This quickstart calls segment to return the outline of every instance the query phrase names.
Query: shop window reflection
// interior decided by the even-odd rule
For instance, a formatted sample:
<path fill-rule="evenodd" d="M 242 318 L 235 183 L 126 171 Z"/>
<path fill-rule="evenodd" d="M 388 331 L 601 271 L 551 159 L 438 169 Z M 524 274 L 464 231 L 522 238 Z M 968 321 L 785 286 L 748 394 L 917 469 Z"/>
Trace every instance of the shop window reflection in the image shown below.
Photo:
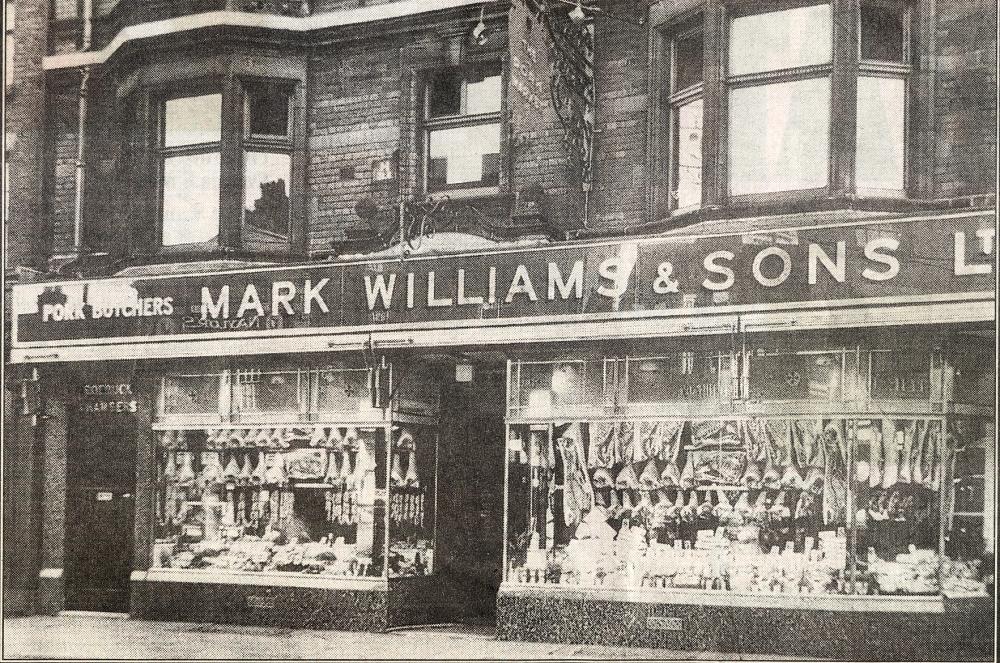
<path fill-rule="evenodd" d="M 626 359 L 625 389 L 611 407 L 582 416 L 525 417 L 515 408 L 508 413 L 508 495 L 506 581 L 511 583 L 630 589 L 719 590 L 745 594 L 930 596 L 986 593 L 982 557 L 991 553 L 994 490 L 992 420 L 951 418 L 937 410 L 941 390 L 932 366 L 949 362 L 923 344 L 915 351 L 822 350 L 748 351 L 743 370 L 751 400 L 700 390 L 679 408 L 675 398 L 685 379 L 701 374 L 704 356 L 691 352 Z M 854 398 L 868 376 L 872 399 Z M 611 358 L 605 362 L 605 373 L 624 362 Z M 715 369 L 726 364 L 717 353 Z M 862 374 L 862 356 L 871 368 Z M 783 379 L 796 372 L 800 380 Z"/>

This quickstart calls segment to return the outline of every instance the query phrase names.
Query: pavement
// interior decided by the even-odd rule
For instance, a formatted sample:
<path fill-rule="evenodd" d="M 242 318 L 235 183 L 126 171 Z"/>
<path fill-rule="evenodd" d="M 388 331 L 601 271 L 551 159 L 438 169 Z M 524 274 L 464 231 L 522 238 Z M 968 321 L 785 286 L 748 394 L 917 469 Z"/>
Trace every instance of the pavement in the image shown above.
<path fill-rule="evenodd" d="M 401 659 L 432 660 L 436 659 L 481 660 L 746 660 L 751 658 L 773 660 L 780 657 L 751 657 L 715 652 L 696 652 L 583 645 L 497 641 L 492 627 L 453 625 L 405 628 L 382 633 L 286 629 L 266 627 L 143 621 L 123 615 L 65 613 L 59 616 L 6 617 L 3 621 L 2 660 L 31 659 L 169 659 L 205 660 L 234 659 L 293 659 L 306 660 L 329 659 L 369 660 Z"/>

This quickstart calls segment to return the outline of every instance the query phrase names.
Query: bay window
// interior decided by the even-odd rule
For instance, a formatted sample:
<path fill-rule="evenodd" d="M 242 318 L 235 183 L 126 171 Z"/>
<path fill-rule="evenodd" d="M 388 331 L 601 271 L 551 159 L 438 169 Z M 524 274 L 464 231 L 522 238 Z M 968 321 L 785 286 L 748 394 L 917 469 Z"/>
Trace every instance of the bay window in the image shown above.
<path fill-rule="evenodd" d="M 910 72 L 910 7 L 903 0 L 855 0 L 756 2 L 745 0 L 712 0 L 678 13 L 665 8 L 653 9 L 654 44 L 660 66 L 651 81 L 661 91 L 660 120 L 653 133 L 652 155 L 663 164 L 654 166 L 662 181 L 652 194 L 651 204 L 658 214 L 676 215 L 702 207 L 762 205 L 846 197 L 893 198 L 906 196 L 908 76 Z"/>
<path fill-rule="evenodd" d="M 157 121 L 159 250 L 172 253 L 207 252 L 218 250 L 244 250 L 258 252 L 286 252 L 291 248 L 294 117 L 292 110 L 297 87 L 290 81 L 250 80 L 230 80 L 186 88 L 160 96 L 155 108 Z"/>
<path fill-rule="evenodd" d="M 243 192 L 242 232 L 244 244 L 254 246 L 281 243 L 287 240 L 289 232 L 289 187 L 291 179 L 291 162 L 290 87 L 254 82 L 246 86 L 246 93 L 244 98 L 246 119 L 243 146 L 244 181 Z"/>

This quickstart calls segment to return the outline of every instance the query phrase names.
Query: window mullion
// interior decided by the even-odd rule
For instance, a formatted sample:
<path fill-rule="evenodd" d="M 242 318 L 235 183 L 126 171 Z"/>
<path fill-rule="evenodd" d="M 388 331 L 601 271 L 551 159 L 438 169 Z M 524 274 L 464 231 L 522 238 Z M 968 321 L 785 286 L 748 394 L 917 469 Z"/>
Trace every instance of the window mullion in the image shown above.
<path fill-rule="evenodd" d="M 831 95 L 830 178 L 830 195 L 838 196 L 854 193 L 857 117 L 857 89 L 859 25 L 860 5 L 859 0 L 833 0 L 833 75 Z"/>
<path fill-rule="evenodd" d="M 723 201 L 726 184 L 725 178 L 724 139 L 726 129 L 725 94 L 723 88 L 723 64 L 726 51 L 725 16 L 723 0 L 707 0 L 705 9 L 704 30 L 704 69 L 703 98 L 704 108 L 702 142 L 703 173 L 702 178 L 702 203 L 704 207 L 719 206 Z"/>
<path fill-rule="evenodd" d="M 220 168 L 219 241 L 220 247 L 238 250 L 242 248 L 242 205 L 243 201 L 242 142 L 244 122 L 244 101 L 241 87 L 235 77 L 229 76 L 223 83 L 222 119 L 222 138 L 220 152 Z"/>

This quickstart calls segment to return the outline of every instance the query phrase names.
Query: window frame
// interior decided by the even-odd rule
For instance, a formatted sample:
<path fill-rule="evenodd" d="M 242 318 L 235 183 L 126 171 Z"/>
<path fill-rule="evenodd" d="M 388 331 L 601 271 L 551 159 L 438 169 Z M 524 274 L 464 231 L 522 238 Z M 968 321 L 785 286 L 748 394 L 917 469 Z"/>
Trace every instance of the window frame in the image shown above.
<path fill-rule="evenodd" d="M 207 79 L 160 90 L 155 96 L 155 132 L 154 147 L 156 163 L 156 232 L 155 236 L 158 252 L 165 253 L 218 250 L 222 245 L 222 155 L 225 136 L 225 102 L 224 97 L 220 104 L 220 133 L 218 141 L 195 143 L 177 146 L 166 146 L 166 105 L 171 100 L 218 94 L 222 96 L 222 87 L 217 79 Z M 166 163 L 169 158 L 210 154 L 218 153 L 220 158 L 219 203 L 219 217 L 215 242 L 193 242 L 164 245 L 165 224 L 164 215 L 165 211 Z"/>
<path fill-rule="evenodd" d="M 304 168 L 305 150 L 302 106 L 304 102 L 304 78 L 278 77 L 239 72 L 217 72 L 216 74 L 185 81 L 167 81 L 146 88 L 140 93 L 148 98 L 151 120 L 149 145 L 154 159 L 153 169 L 156 179 L 153 223 L 154 227 L 152 253 L 161 256 L 238 252 L 289 255 L 303 252 L 305 245 L 304 215 L 300 200 L 304 194 Z M 218 152 L 220 157 L 219 196 L 219 227 L 216 241 L 163 245 L 164 213 L 165 161 L 167 157 Z M 288 178 L 289 216 L 286 236 L 271 247 L 246 246 L 244 204 L 246 180 L 246 156 L 248 152 L 280 153 L 290 155 L 290 172 Z M 165 147 L 165 103 L 172 99 L 203 95 L 221 94 L 221 129 L 219 142 Z M 286 136 L 251 135 L 249 124 L 249 88 L 257 83 L 284 86 L 288 92 L 288 127 Z"/>
<path fill-rule="evenodd" d="M 419 90 L 418 117 L 420 124 L 419 134 L 421 142 L 420 156 L 421 166 L 420 186 L 423 193 L 430 199 L 445 197 L 459 199 L 495 196 L 499 194 L 503 177 L 505 142 L 504 131 L 506 108 L 506 100 L 503 92 L 507 82 L 505 68 L 501 60 L 490 58 L 473 60 L 457 65 L 447 65 L 430 68 L 423 71 L 419 79 Z M 499 149 L 498 180 L 497 184 L 466 183 L 438 186 L 430 185 L 430 162 L 431 134 L 435 131 L 456 128 L 483 126 L 497 123 L 499 132 Z M 495 75 L 500 77 L 499 110 L 484 113 L 467 114 L 467 74 L 471 69 L 495 68 Z M 458 114 L 435 117 L 430 117 L 430 89 L 434 75 L 451 70 L 461 75 L 460 108 Z"/>
<path fill-rule="evenodd" d="M 831 33 L 830 56 L 828 63 L 803 65 L 759 72 L 731 75 L 729 71 L 730 37 L 732 21 L 737 18 L 829 4 L 832 30 L 837 18 L 833 0 L 804 0 L 799 2 L 730 3 L 733 9 L 725 12 L 722 44 L 722 89 L 723 107 L 719 115 L 725 117 L 726 130 L 721 132 L 719 153 L 722 164 L 717 174 L 723 199 L 732 204 L 752 203 L 762 199 L 769 200 L 799 200 L 805 198 L 825 197 L 830 195 L 833 176 L 834 140 L 833 133 L 835 124 L 832 120 L 835 106 L 834 89 L 835 83 L 834 74 L 837 46 Z M 733 194 L 731 186 L 729 116 L 731 109 L 730 99 L 733 90 L 819 79 L 827 78 L 830 85 L 830 120 L 828 137 L 827 176 L 825 185 L 817 187 Z"/>
<path fill-rule="evenodd" d="M 910 143 L 915 137 L 911 112 L 914 89 L 913 42 L 919 8 L 914 0 L 864 0 L 864 2 L 903 10 L 903 63 L 862 60 L 862 0 L 689 0 L 674 7 L 653 6 L 650 17 L 649 47 L 651 71 L 648 91 L 656 109 L 649 114 L 647 129 L 649 172 L 654 174 L 646 201 L 651 220 L 710 216 L 724 209 L 734 212 L 781 213 L 786 210 L 818 209 L 860 198 L 879 206 L 912 196 L 919 149 Z M 826 76 L 830 84 L 828 157 L 826 183 L 823 187 L 730 195 L 730 92 L 738 88 Z M 729 75 L 730 26 L 732 18 L 823 4 L 831 6 L 831 58 L 827 63 L 735 75 Z M 869 76 L 904 80 L 903 137 L 903 190 L 860 188 L 857 181 L 858 79 Z M 674 40 L 701 28 L 704 42 L 702 158 L 702 205 L 678 208 L 671 198 L 675 184 L 674 109 L 682 96 L 671 87 L 674 74 Z"/>
<path fill-rule="evenodd" d="M 679 174 L 680 162 L 679 151 L 680 147 L 678 126 L 680 111 L 684 106 L 699 101 L 703 103 L 702 118 L 702 142 L 700 149 L 703 175 L 705 156 L 704 133 L 704 56 L 702 76 L 698 82 L 683 88 L 677 88 L 677 46 L 678 42 L 698 36 L 704 50 L 704 31 L 702 26 L 688 24 L 671 35 L 669 42 L 669 69 L 667 125 L 669 150 L 667 178 L 667 205 L 672 214 L 682 214 L 700 209 L 704 198 L 703 180 L 698 202 L 683 206 L 679 205 L 678 186 L 680 178 Z"/>
<path fill-rule="evenodd" d="M 248 152 L 288 155 L 289 159 L 288 189 L 289 209 L 284 236 L 286 243 L 291 240 L 293 232 L 293 208 L 291 203 L 295 166 L 295 128 L 294 117 L 295 83 L 289 80 L 257 77 L 240 77 L 239 91 L 242 99 L 242 131 L 240 135 L 240 174 L 242 179 L 239 216 L 241 238 L 245 236 L 245 230 L 247 223 L 245 206 L 247 182 L 246 164 Z M 251 130 L 251 87 L 264 85 L 275 87 L 287 93 L 287 114 L 285 134 L 254 134 Z"/>
<path fill-rule="evenodd" d="M 903 117 L 901 118 L 903 130 L 903 149 L 902 189 L 896 190 L 861 187 L 857 180 L 857 168 L 854 172 L 853 191 L 860 197 L 879 197 L 906 198 L 911 186 L 910 172 L 912 152 L 910 144 L 911 136 L 910 126 L 911 112 L 911 79 L 913 71 L 912 24 L 914 13 L 912 2 L 905 0 L 859 0 L 857 4 L 857 44 L 858 80 L 865 77 L 899 80 L 903 81 Z M 902 9 L 902 62 L 895 62 L 862 58 L 862 7 L 865 4 Z M 855 165 L 857 160 L 855 152 Z"/>

